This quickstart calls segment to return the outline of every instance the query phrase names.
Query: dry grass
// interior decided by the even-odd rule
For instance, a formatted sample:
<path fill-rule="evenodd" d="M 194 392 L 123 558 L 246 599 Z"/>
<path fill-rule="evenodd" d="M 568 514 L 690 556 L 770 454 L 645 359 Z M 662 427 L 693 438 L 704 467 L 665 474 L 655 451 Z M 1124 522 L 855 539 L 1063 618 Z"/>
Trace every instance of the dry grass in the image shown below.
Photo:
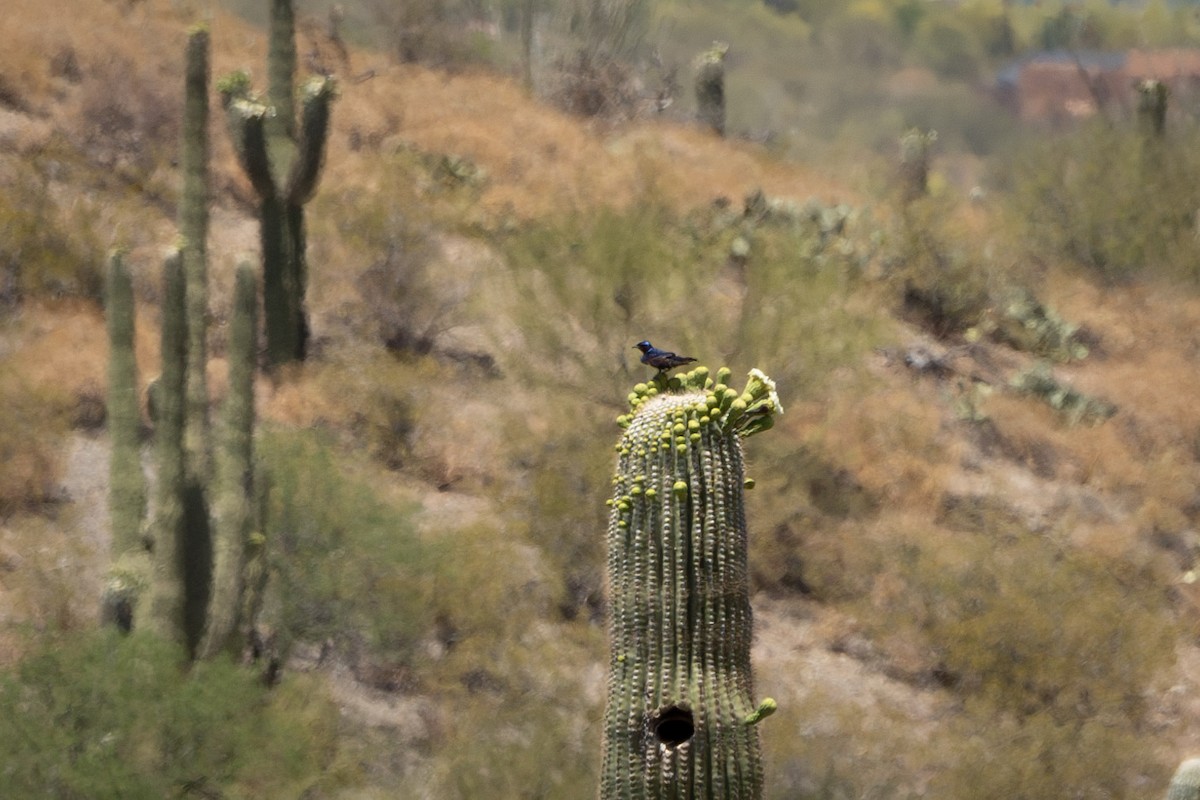
<path fill-rule="evenodd" d="M 933 508 L 943 492 L 947 474 L 958 466 L 953 452 L 960 446 L 946 428 L 947 410 L 915 384 L 880 382 L 872 386 L 852 386 L 828 399 L 827 415 L 820 429 L 820 445 L 833 462 L 850 470 L 869 492 L 882 498 L 892 510 Z"/>
<path fill-rule="evenodd" d="M 844 189 L 804 167 L 774 163 L 758 145 L 720 140 L 694 128 L 650 122 L 606 131 L 532 101 L 517 84 L 506 78 L 480 73 L 450 74 L 414 67 L 391 67 L 383 55 L 356 54 L 353 62 L 376 71 L 373 78 L 359 82 L 343 79 L 334 124 L 327 178 L 331 184 L 369 185 L 380 156 L 401 145 L 434 154 L 454 154 L 468 158 L 488 171 L 481 204 L 489 211 L 527 219 L 567 208 L 584 210 L 601 205 L 624 206 L 642 193 L 648 180 L 656 183 L 667 198 L 686 208 L 722 195 L 738 199 L 757 187 L 779 196 L 836 198 L 846 196 Z M 89 123 L 79 112 L 106 86 L 88 83 L 89 76 L 100 75 L 107 84 L 121 82 L 123 70 L 173 103 L 181 84 L 182 56 L 187 26 L 197 20 L 165 0 L 148 0 L 133 4 L 89 2 L 71 4 L 71 13 L 47 16 L 44 2 L 12 0 L 0 25 L 10 46 L 0 58 L 5 76 L 12 75 L 27 103 L 81 127 Z M 262 32 L 219 10 L 199 13 L 211 30 L 214 76 L 249 67 L 260 90 L 264 89 L 266 45 Z M 216 185 L 249 197 L 246 184 L 234 166 L 227 136 L 213 136 Z M 58 55 L 73 52 L 83 89 L 64 76 L 54 77 Z M 352 137 L 361 144 L 357 154 L 350 145 Z"/>
<path fill-rule="evenodd" d="M 583 211 L 603 205 L 624 208 L 653 185 L 666 200 L 686 209 L 724 195 L 737 201 L 758 186 L 769 194 L 804 198 L 812 194 L 828 199 L 847 194 L 806 168 L 772 162 L 760 146 L 723 141 L 693 128 L 644 122 L 610 132 L 590 127 L 573 117 L 533 102 L 520 88 L 507 79 L 482 74 L 445 75 L 413 67 L 396 67 L 365 83 L 345 87 L 335 122 L 335 136 L 357 136 L 380 141 L 380 150 L 407 145 L 429 153 L 460 155 L 487 170 L 480 203 L 488 212 L 530 219 L 569 209 Z M 331 171 L 336 177 L 361 185 L 375 162 L 365 153 L 358 158 L 360 166 Z"/>

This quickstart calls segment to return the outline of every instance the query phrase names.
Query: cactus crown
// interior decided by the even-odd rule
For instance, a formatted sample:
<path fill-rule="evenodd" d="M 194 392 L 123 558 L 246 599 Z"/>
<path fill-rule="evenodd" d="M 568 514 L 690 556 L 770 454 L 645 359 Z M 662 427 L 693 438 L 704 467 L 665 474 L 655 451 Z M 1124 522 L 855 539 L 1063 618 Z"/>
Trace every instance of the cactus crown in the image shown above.
<path fill-rule="evenodd" d="M 616 448 L 619 454 L 607 536 L 611 648 L 601 799 L 612 800 L 635 797 L 760 798 L 762 783 L 756 722 L 773 711 L 774 702 L 754 703 L 750 665 L 751 619 L 747 574 L 747 538 L 743 508 L 744 476 L 740 439 L 770 428 L 781 408 L 773 381 L 755 369 L 742 392 L 729 387 L 730 370 L 723 368 L 713 378 L 703 366 L 676 378 L 660 373 L 650 382 L 637 385 L 629 396 L 630 413 L 617 418 L 624 432 Z"/>

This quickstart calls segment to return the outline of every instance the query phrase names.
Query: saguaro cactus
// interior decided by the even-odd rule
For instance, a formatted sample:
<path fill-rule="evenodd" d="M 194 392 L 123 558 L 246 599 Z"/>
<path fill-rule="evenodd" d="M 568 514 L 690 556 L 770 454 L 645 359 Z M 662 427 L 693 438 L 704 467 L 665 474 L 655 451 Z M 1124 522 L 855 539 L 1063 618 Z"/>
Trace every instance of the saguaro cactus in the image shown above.
<path fill-rule="evenodd" d="M 181 254 L 177 249 L 167 257 L 164 266 L 161 334 L 162 368 L 155 393 L 155 445 L 157 465 L 153 560 L 148 596 L 138 607 L 136 625 L 183 644 L 186 640 L 184 624 L 185 590 L 185 550 L 186 522 L 184 505 L 185 461 L 183 441 L 187 342 L 185 280 Z"/>
<path fill-rule="evenodd" d="M 1165 800 L 1200 800 L 1200 758 L 1194 758 L 1183 761 L 1172 778 Z"/>
<path fill-rule="evenodd" d="M 712 47 L 700 56 L 698 63 L 695 89 L 699 119 L 719 135 L 724 136 L 726 115 L 725 106 L 725 58 L 728 52 L 728 44 L 721 42 L 714 42 Z"/>
<path fill-rule="evenodd" d="M 626 430 L 617 446 L 619 454 L 607 534 L 611 649 L 600 799 L 669 798 L 761 798 L 763 783 L 756 723 L 774 710 L 774 701 L 754 704 L 750 654 L 752 628 L 747 575 L 747 536 L 743 503 L 745 481 L 740 439 L 769 428 L 781 409 L 772 381 L 755 369 L 742 393 L 728 387 L 729 370 L 718 371 L 715 384 L 703 366 L 679 377 L 639 384 L 630 396 L 631 413 L 617 419 Z"/>
<path fill-rule="evenodd" d="M 305 358 L 309 330 L 305 310 L 307 275 L 304 206 L 315 193 L 324 154 L 331 104 L 337 92 L 330 77 L 316 77 L 306 82 L 300 90 L 301 112 L 296 120 L 293 83 L 296 65 L 295 26 L 291 0 L 272 0 L 268 66 L 269 82 L 267 104 L 260 103 L 251 93 L 248 74 L 237 72 L 221 81 L 219 87 L 233 141 L 241 164 L 260 199 L 260 224 L 267 359 L 271 367 Z"/>
<path fill-rule="evenodd" d="M 899 168 L 902 198 L 906 201 L 913 201 L 925 196 L 928 192 L 928 178 L 932 148 L 937 139 L 937 132 L 932 130 L 926 131 L 914 128 L 906 132 L 899 140 Z"/>
<path fill-rule="evenodd" d="M 213 491 L 214 533 L 212 591 L 204 634 L 199 653 L 200 657 L 210 657 L 225 647 L 237 625 L 245 581 L 246 552 L 253 518 L 251 505 L 253 480 L 254 368 L 256 354 L 257 290 L 254 273 L 249 265 L 242 264 L 238 270 L 229 344 L 229 389 L 225 399 L 219 428 L 221 440 L 217 449 Z"/>
<path fill-rule="evenodd" d="M 1136 87 L 1138 94 L 1137 114 L 1143 133 L 1147 136 L 1160 138 L 1164 135 L 1165 129 L 1169 95 L 1169 90 L 1167 85 L 1161 81 L 1154 79 L 1147 79 L 1138 83 Z"/>
<path fill-rule="evenodd" d="M 182 255 L 187 287 L 186 292 L 188 344 L 187 389 L 185 424 L 185 447 L 187 454 L 187 473 L 189 482 L 202 483 L 208 480 L 211 467 L 210 429 L 206 372 L 207 354 L 208 290 L 207 267 L 208 199 L 208 133 L 209 33 L 199 26 L 190 32 L 186 49 L 185 92 L 181 162 L 183 177 L 182 195 L 178 215 L 178 225 L 182 238 Z"/>
<path fill-rule="evenodd" d="M 127 552 L 141 547 L 141 529 L 146 510 L 146 489 L 140 454 L 140 413 L 137 392 L 137 371 L 134 347 L 135 318 L 132 282 L 122 254 L 116 251 L 110 258 L 106 286 L 106 320 L 109 342 L 107 419 L 112 446 L 110 465 L 110 514 L 112 534 L 112 553 L 115 559 Z"/>
<path fill-rule="evenodd" d="M 109 345 L 107 417 L 111 444 L 109 510 L 112 535 L 111 552 L 113 567 L 110 571 L 102 599 L 101 620 L 129 631 L 144 569 L 137 568 L 144 565 L 143 524 L 146 513 L 146 482 L 141 463 L 140 430 L 140 412 L 137 393 L 137 371 L 134 346 L 135 320 L 132 282 L 122 254 L 118 251 L 110 257 L 106 279 L 105 306 Z"/>

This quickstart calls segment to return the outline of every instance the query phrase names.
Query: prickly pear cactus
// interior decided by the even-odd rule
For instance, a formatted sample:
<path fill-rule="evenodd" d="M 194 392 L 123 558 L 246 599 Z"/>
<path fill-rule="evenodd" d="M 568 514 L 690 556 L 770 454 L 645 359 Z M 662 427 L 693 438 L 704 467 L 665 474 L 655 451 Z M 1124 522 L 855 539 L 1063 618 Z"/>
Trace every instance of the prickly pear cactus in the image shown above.
<path fill-rule="evenodd" d="M 1165 800 L 1200 800 L 1200 758 L 1194 758 L 1183 761 L 1172 778 Z"/>
<path fill-rule="evenodd" d="M 600 799 L 634 798 L 761 798 L 763 783 L 756 723 L 776 709 L 773 700 L 754 703 L 750 657 L 752 627 L 747 574 L 747 537 L 743 501 L 746 485 L 740 439 L 770 428 L 781 409 L 773 382 L 756 369 L 743 392 L 728 387 L 730 370 L 722 368 L 712 380 L 704 366 L 670 380 L 660 373 L 653 382 L 638 385 L 630 396 L 631 412 L 617 419 L 625 431 L 617 447 L 619 453 L 607 536 L 611 650 Z"/>

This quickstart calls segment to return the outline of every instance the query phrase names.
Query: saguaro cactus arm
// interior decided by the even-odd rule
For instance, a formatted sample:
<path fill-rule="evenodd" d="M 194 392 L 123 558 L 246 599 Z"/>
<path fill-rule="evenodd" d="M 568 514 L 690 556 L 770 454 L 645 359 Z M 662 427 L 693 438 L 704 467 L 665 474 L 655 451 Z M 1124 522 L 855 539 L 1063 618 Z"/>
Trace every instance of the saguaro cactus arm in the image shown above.
<path fill-rule="evenodd" d="M 296 62 L 295 31 L 295 17 L 291 0 L 272 0 L 268 52 L 268 101 L 277 113 L 271 125 L 277 129 L 272 134 L 278 133 L 290 138 L 294 135 L 295 123 L 294 96 L 294 82 Z"/>
<path fill-rule="evenodd" d="M 198 654 L 201 658 L 211 657 L 225 647 L 237 627 L 244 586 L 244 573 L 252 521 L 254 397 L 254 375 L 256 355 L 257 307 L 257 288 L 253 269 L 244 263 L 237 274 L 229 344 L 229 385 L 219 428 L 221 440 L 217 448 L 213 491 L 214 521 L 213 574 L 211 599 L 203 638 Z"/>
<path fill-rule="evenodd" d="M 631 413 L 617 418 L 625 432 L 617 446 L 618 457 L 607 537 L 611 650 L 600 800 L 635 798 L 760 798 L 762 793 L 761 757 L 755 724 L 774 707 L 773 700 L 755 708 L 750 663 L 751 623 L 747 571 L 747 537 L 743 500 L 745 482 L 740 439 L 768 429 L 781 408 L 773 382 L 756 369 L 742 392 L 728 387 L 729 370 L 721 369 L 714 382 L 702 366 L 680 377 L 658 376 L 650 383 L 638 384 L 630 395 Z"/>
<path fill-rule="evenodd" d="M 187 344 L 185 282 L 181 253 L 175 250 L 164 262 L 161 345 L 162 353 L 162 372 L 158 382 L 155 438 L 158 469 L 155 511 L 153 569 L 147 600 L 139 605 L 137 626 L 183 644 L 186 640 L 184 617 L 185 588 L 184 569 L 185 521 L 183 499 L 184 477 L 184 460 L 183 442 Z"/>
<path fill-rule="evenodd" d="M 178 217 L 183 241 L 183 258 L 186 277 L 188 349 L 185 443 L 189 481 L 206 482 L 211 469 L 210 426 L 208 411 L 207 362 L 208 285 L 207 270 L 208 200 L 208 171 L 209 149 L 208 137 L 209 33 L 203 28 L 196 28 L 189 35 L 186 53 L 185 92 L 181 164 L 183 175 L 183 188 Z"/>
<path fill-rule="evenodd" d="M 275 195 L 275 184 L 268 155 L 265 122 L 274 112 L 267 106 L 255 100 L 249 91 L 249 75 L 244 72 L 235 72 L 221 80 L 218 86 L 226 116 L 227 126 L 240 164 L 259 197 L 270 197 Z"/>
<path fill-rule="evenodd" d="M 137 391 L 137 371 L 134 347 L 134 302 L 131 278 L 122 254 L 116 251 L 110 257 L 106 283 L 106 321 L 109 343 L 107 419 L 112 447 L 110 463 L 110 492 L 109 505 L 112 535 L 112 552 L 114 559 L 128 551 L 141 548 L 141 530 L 146 511 L 146 488 L 140 453 L 140 415 Z"/>
<path fill-rule="evenodd" d="M 309 201 L 315 192 L 323 162 L 330 118 L 332 102 L 337 96 L 336 83 L 329 77 L 316 77 L 305 83 L 301 91 L 301 116 L 298 142 L 285 193 L 289 203 L 300 205 Z"/>

